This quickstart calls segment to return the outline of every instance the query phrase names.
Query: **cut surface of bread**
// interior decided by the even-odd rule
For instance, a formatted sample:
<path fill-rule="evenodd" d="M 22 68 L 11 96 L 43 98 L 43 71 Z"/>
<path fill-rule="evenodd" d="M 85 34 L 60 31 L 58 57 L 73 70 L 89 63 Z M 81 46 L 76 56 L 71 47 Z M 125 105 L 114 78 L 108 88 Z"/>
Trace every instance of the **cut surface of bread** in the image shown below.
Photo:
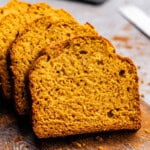
<path fill-rule="evenodd" d="M 14 92 L 15 99 L 15 103 L 17 111 L 20 114 L 26 114 L 27 111 L 29 107 L 28 104 L 28 100 L 25 82 L 26 84 L 26 75 L 28 74 L 28 70 L 30 67 L 35 58 L 38 56 L 39 52 L 49 44 L 70 38 L 78 35 L 98 35 L 97 31 L 92 27 L 88 24 L 82 25 L 76 22 L 72 21 L 62 20 L 60 19 L 59 21 L 51 18 L 52 17 L 44 17 L 42 18 L 37 20 L 33 23 L 32 24 L 30 29 L 28 26 L 28 30 L 23 35 L 18 38 L 12 46 L 12 48 L 10 51 L 11 65 L 11 69 L 14 77 L 14 88 L 15 94 Z"/>
<path fill-rule="evenodd" d="M 31 68 L 29 76 L 30 88 L 32 99 L 32 112 L 33 130 L 38 138 L 43 138 L 63 136 L 85 133 L 127 129 L 136 130 L 140 128 L 141 124 L 141 117 L 138 87 L 138 80 L 136 68 L 130 59 L 122 57 L 109 51 L 113 48 L 104 37 L 93 37 L 87 36 L 89 37 L 80 37 L 68 40 L 64 42 L 51 46 L 47 47 L 46 53 L 38 58 L 34 63 L 34 64 Z"/>
<path fill-rule="evenodd" d="M 2 85 L 3 92 L 6 99 L 10 99 L 11 97 L 11 88 L 9 78 L 9 74 L 7 68 L 8 68 L 7 63 L 7 59 L 8 49 L 14 41 L 18 35 L 18 34 L 22 33 L 26 25 L 39 18 L 43 16 L 49 16 L 47 15 L 58 17 L 66 18 L 71 20 L 75 20 L 71 15 L 63 10 L 59 9 L 55 9 L 51 8 L 48 4 L 42 3 L 32 4 L 29 8 L 26 13 L 21 14 L 10 14 L 6 16 L 1 20 L 0 25 L 0 52 L 1 50 L 0 57 L 0 77 Z"/>

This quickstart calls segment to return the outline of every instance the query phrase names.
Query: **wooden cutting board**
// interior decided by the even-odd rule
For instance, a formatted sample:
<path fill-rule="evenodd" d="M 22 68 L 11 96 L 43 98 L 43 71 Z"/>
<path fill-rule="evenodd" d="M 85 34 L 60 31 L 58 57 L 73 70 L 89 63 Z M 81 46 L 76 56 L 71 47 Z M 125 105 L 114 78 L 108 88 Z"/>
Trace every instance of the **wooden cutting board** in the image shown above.
<path fill-rule="evenodd" d="M 18 118 L 18 117 L 12 109 L 7 106 L 3 104 L 0 105 L 0 150 L 35 150 L 33 149 L 48 150 L 83 150 L 149 150 L 150 148 L 150 106 L 143 101 L 141 99 L 142 121 L 142 127 L 139 131 L 135 132 L 128 131 L 116 132 L 99 133 L 93 134 L 83 135 L 64 137 L 66 138 L 57 138 L 53 139 L 51 138 L 43 140 L 36 139 L 32 131 L 31 126 L 28 119 L 26 118 Z"/>

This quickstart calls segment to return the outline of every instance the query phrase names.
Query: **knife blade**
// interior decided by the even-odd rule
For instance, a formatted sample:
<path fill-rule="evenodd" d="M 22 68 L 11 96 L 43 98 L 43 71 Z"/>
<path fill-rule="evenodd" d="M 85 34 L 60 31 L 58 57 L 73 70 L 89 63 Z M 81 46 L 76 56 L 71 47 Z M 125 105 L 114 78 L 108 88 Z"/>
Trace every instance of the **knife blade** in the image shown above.
<path fill-rule="evenodd" d="M 148 38 L 150 38 L 150 17 L 146 14 L 139 8 L 138 7 L 129 5 L 130 6 L 125 6 L 120 8 L 119 10 L 122 15 L 134 25 L 139 29 L 146 35 L 147 35 Z"/>

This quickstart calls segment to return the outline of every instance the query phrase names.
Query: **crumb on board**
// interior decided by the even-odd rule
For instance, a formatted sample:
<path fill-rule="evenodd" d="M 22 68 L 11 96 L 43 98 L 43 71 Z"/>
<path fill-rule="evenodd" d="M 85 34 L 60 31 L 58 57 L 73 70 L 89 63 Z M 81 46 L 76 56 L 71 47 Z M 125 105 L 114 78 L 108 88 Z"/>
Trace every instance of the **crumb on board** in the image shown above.
<path fill-rule="evenodd" d="M 125 48 L 130 49 L 132 49 L 132 46 L 127 44 L 126 43 Z"/>
<path fill-rule="evenodd" d="M 134 47 L 130 44 L 129 43 L 129 39 L 130 41 L 129 37 L 125 36 L 122 36 L 116 35 L 112 37 L 112 40 L 117 41 L 119 44 L 116 46 L 119 48 L 123 46 L 124 47 L 128 49 L 132 49 Z M 121 44 L 121 45 L 120 46 L 120 44 Z M 122 44 L 123 44 L 123 45 L 122 46 Z"/>
<path fill-rule="evenodd" d="M 15 138 L 15 142 L 18 142 L 23 140 L 23 136 L 21 135 L 20 135 Z"/>
<path fill-rule="evenodd" d="M 64 147 L 66 148 L 62 147 L 58 147 L 60 148 L 57 148 L 57 150 L 72 150 L 68 147 Z"/>
<path fill-rule="evenodd" d="M 16 119 L 12 116 L 8 114 L 0 114 L 0 127 L 5 125 L 6 124 L 10 124 L 16 121 Z"/>
<path fill-rule="evenodd" d="M 102 137 L 98 136 L 97 135 L 95 139 L 100 142 L 103 142 L 104 140 Z"/>
<path fill-rule="evenodd" d="M 141 94 L 141 97 L 144 98 L 144 94 Z"/>
<path fill-rule="evenodd" d="M 57 148 L 57 150 L 72 150 L 68 147 L 64 147 L 66 148 L 62 147 L 58 147 L 60 148 Z M 45 150 L 45 149 L 44 148 L 44 150 Z"/>
<path fill-rule="evenodd" d="M 144 82 L 143 78 L 141 81 L 141 84 L 145 83 Z"/>
<path fill-rule="evenodd" d="M 82 143 L 82 147 L 85 147 L 87 145 L 84 143 Z"/>
<path fill-rule="evenodd" d="M 149 87 L 150 86 L 150 82 L 148 82 Z"/>
<path fill-rule="evenodd" d="M 132 29 L 132 25 L 128 23 L 129 24 L 126 24 L 123 28 L 123 30 L 128 31 Z"/>
<path fill-rule="evenodd" d="M 139 69 L 141 69 L 141 66 L 136 67 Z"/>
<path fill-rule="evenodd" d="M 75 142 L 77 141 L 73 142 L 72 141 L 73 146 L 77 147 L 78 148 L 82 148 L 84 146 L 79 142 Z"/>
<path fill-rule="evenodd" d="M 115 37 L 114 35 L 112 39 L 116 41 L 127 42 L 129 41 L 129 37 L 125 36 L 121 36 L 115 35 Z"/>
<path fill-rule="evenodd" d="M 104 150 L 104 149 L 101 145 L 100 147 L 99 145 L 98 150 Z"/>
<path fill-rule="evenodd" d="M 150 130 L 148 129 L 144 129 L 144 131 L 145 133 L 150 134 Z"/>
<path fill-rule="evenodd" d="M 138 149 L 140 145 L 138 144 L 140 143 L 135 142 L 134 144 L 133 142 L 133 147 L 136 149 Z"/>

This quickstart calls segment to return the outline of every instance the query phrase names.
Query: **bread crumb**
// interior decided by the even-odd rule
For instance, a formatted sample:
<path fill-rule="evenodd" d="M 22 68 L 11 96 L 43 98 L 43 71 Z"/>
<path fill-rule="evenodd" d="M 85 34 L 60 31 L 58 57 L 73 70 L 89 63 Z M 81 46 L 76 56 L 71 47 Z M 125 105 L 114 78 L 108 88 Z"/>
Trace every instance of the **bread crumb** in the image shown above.
<path fill-rule="evenodd" d="M 144 82 L 143 78 L 141 81 L 142 85 Z"/>
<path fill-rule="evenodd" d="M 5 114 L 0 113 L 0 127 L 4 125 L 5 124 L 10 124 L 16 121 L 16 120 L 13 116 Z"/>
<path fill-rule="evenodd" d="M 139 148 L 140 144 L 139 143 L 135 143 L 133 144 L 134 148 L 137 148 L 135 149 Z"/>
<path fill-rule="evenodd" d="M 129 38 L 125 36 L 117 36 L 117 35 L 112 38 L 112 39 L 116 41 L 128 42 L 129 40 Z"/>
<path fill-rule="evenodd" d="M 148 84 L 150 87 L 150 82 Z"/>
<path fill-rule="evenodd" d="M 126 24 L 123 28 L 123 30 L 127 31 L 131 30 L 132 27 L 131 24 Z"/>
<path fill-rule="evenodd" d="M 122 46 L 128 49 L 132 49 L 133 48 L 131 44 L 129 44 L 129 37 L 125 36 L 121 36 L 115 35 L 117 36 L 113 36 L 112 39 L 112 40 L 120 42 L 118 46 L 118 47 L 122 47 Z M 121 42 L 121 46 L 120 44 Z"/>
<path fill-rule="evenodd" d="M 85 147 L 87 145 L 84 143 L 82 143 L 82 147 Z"/>
<path fill-rule="evenodd" d="M 18 142 L 23 140 L 23 136 L 19 135 L 21 136 L 16 137 L 15 142 Z"/>
<path fill-rule="evenodd" d="M 102 146 L 100 146 L 99 145 L 98 150 L 104 150 Z"/>
<path fill-rule="evenodd" d="M 128 49 L 132 49 L 132 46 L 130 45 L 125 44 L 127 45 L 124 46 Z"/>
<path fill-rule="evenodd" d="M 100 142 L 103 142 L 104 141 L 102 137 L 98 136 L 96 136 L 96 140 Z"/>
<path fill-rule="evenodd" d="M 136 67 L 139 69 L 141 69 L 141 66 Z"/>
<path fill-rule="evenodd" d="M 141 97 L 144 98 L 144 94 L 141 94 Z"/>
<path fill-rule="evenodd" d="M 144 129 L 144 131 L 145 133 L 150 134 L 150 130 L 148 129 Z"/>
<path fill-rule="evenodd" d="M 78 148 L 82 148 L 82 144 L 78 142 L 72 142 L 72 144 Z"/>

